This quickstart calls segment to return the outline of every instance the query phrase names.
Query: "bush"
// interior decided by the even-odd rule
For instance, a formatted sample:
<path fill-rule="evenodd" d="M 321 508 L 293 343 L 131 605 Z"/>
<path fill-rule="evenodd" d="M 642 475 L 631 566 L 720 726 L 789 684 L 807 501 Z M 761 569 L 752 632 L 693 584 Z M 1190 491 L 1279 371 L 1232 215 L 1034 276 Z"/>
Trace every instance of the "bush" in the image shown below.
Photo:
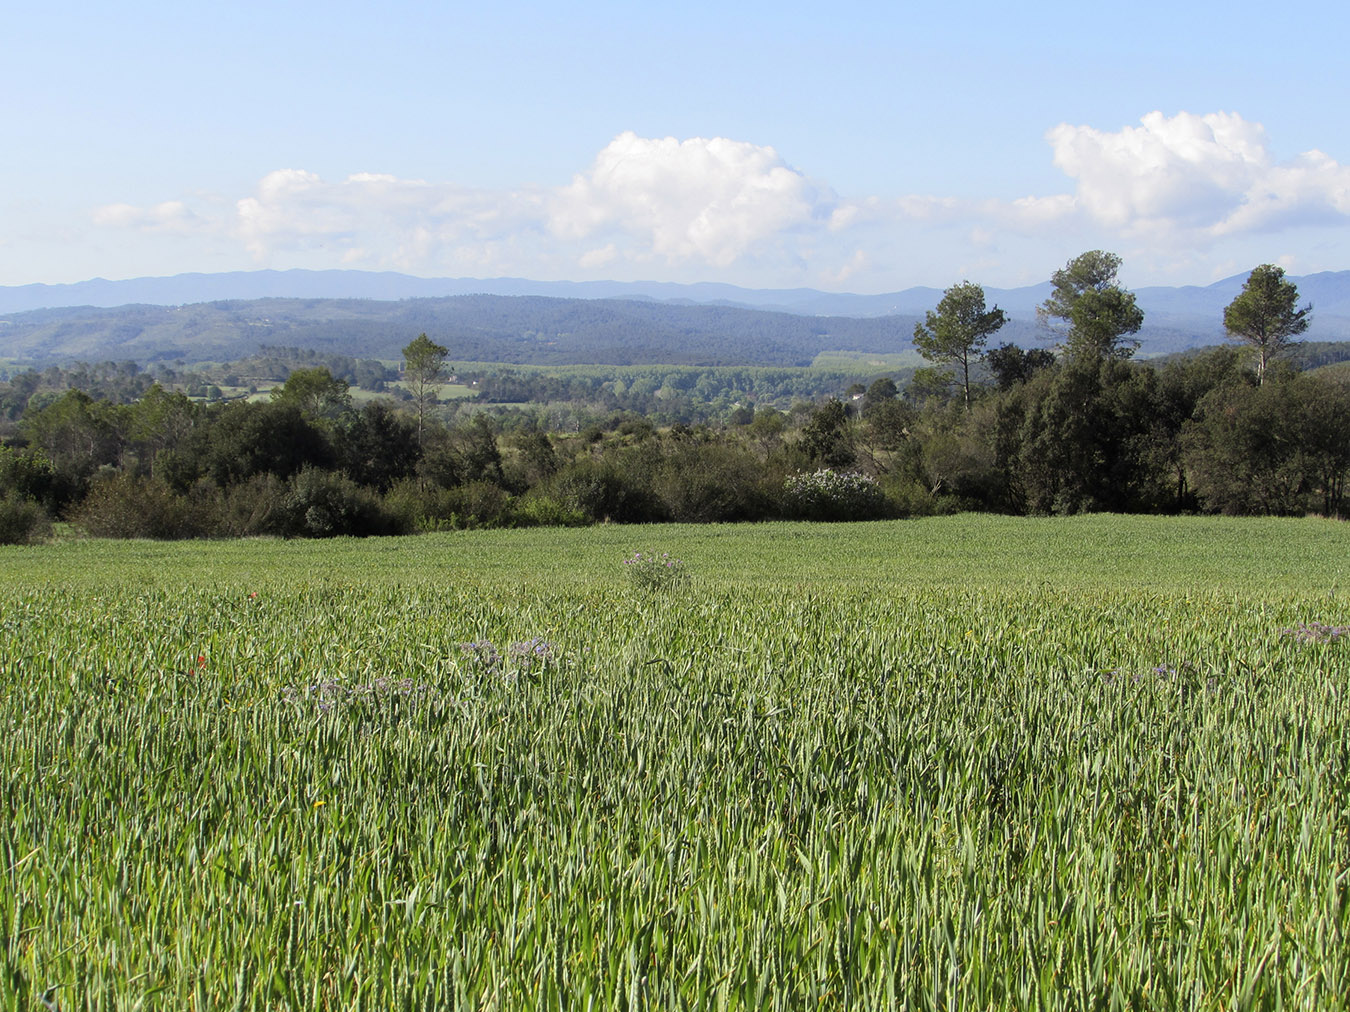
<path fill-rule="evenodd" d="M 531 491 L 514 502 L 512 511 L 514 522 L 520 526 L 584 526 L 590 521 L 581 511 L 570 508 L 554 496 L 541 492 Z"/>
<path fill-rule="evenodd" d="M 510 520 L 512 496 L 494 482 L 480 480 L 468 482 L 448 490 L 447 498 L 453 515 L 458 516 L 464 526 L 477 526 L 492 527 L 506 525 Z"/>
<path fill-rule="evenodd" d="M 956 496 L 936 494 L 926 484 L 913 476 L 893 474 L 886 476 L 882 483 L 884 492 L 891 504 L 892 514 L 900 516 L 927 516 L 950 515 L 960 511 L 960 501 Z"/>
<path fill-rule="evenodd" d="M 638 461 L 626 460 L 622 462 L 585 458 L 566 465 L 544 484 L 544 491 L 563 504 L 567 510 L 580 514 L 592 521 L 610 520 L 621 523 L 653 522 L 665 519 L 660 505 L 646 484 Z"/>
<path fill-rule="evenodd" d="M 293 536 L 314 537 L 383 535 L 400 533 L 403 527 L 393 512 L 385 508 L 377 494 L 351 480 L 346 474 L 313 467 L 305 467 L 291 479 L 289 492 L 285 504 L 289 522 L 287 533 Z"/>
<path fill-rule="evenodd" d="M 708 442 L 692 443 L 678 447 L 664 460 L 652 486 L 669 518 L 678 522 L 729 522 L 761 519 L 769 512 L 757 485 L 765 469 L 755 456 L 739 448 Z"/>
<path fill-rule="evenodd" d="M 222 520 L 222 533 L 232 536 L 287 536 L 290 528 L 290 515 L 288 505 L 289 490 L 287 484 L 272 474 L 263 472 L 229 488 L 226 494 Z"/>
<path fill-rule="evenodd" d="M 453 528 L 453 512 L 448 491 L 435 485 L 424 485 L 414 478 L 407 478 L 395 483 L 384 496 L 385 507 L 398 518 L 404 530 L 412 532 L 424 532 Z"/>
<path fill-rule="evenodd" d="M 682 560 L 673 558 L 667 553 L 647 553 L 635 552 L 632 556 L 624 560 L 625 573 L 630 583 L 639 591 L 651 593 L 672 591 L 687 584 L 689 576 Z"/>
<path fill-rule="evenodd" d="M 0 545 L 30 544 L 50 537 L 52 529 L 50 519 L 40 505 L 32 499 L 8 492 L 0 493 Z"/>
<path fill-rule="evenodd" d="M 398 518 L 405 530 L 424 532 L 482 527 L 508 526 L 515 518 L 512 496 L 493 482 L 477 481 L 450 488 L 443 488 L 433 485 L 420 485 L 416 479 L 407 479 L 394 485 L 385 498 L 386 508 Z"/>
<path fill-rule="evenodd" d="M 56 482 L 56 474 L 49 460 L 41 450 L 32 449 L 18 450 L 0 445 L 0 495 L 8 494 L 18 499 L 29 499 L 39 502 L 46 502 L 50 506 Z"/>
<path fill-rule="evenodd" d="M 838 472 L 825 468 L 811 473 L 803 473 L 790 476 L 784 483 L 783 502 L 785 513 L 792 518 L 822 521 L 867 520 L 884 518 L 893 514 L 892 508 L 875 479 L 859 473 Z"/>
<path fill-rule="evenodd" d="M 173 540 L 208 536 L 216 532 L 221 516 L 213 485 L 195 488 L 195 495 L 183 496 L 176 494 L 164 481 L 125 474 L 96 480 L 82 503 L 75 510 L 73 519 L 95 537 Z"/>

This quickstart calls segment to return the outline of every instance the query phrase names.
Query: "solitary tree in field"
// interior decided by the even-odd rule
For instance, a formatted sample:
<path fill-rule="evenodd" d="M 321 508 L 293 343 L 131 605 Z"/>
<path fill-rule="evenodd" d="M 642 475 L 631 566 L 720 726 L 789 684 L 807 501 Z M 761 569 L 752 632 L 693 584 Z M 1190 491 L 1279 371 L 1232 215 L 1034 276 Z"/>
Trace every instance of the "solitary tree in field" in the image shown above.
<path fill-rule="evenodd" d="M 445 362 L 449 349 L 431 341 L 424 332 L 402 350 L 405 361 L 405 377 L 416 406 L 417 424 L 417 436 L 419 455 L 423 445 L 424 420 L 428 408 L 435 403 L 445 372 Z"/>
<path fill-rule="evenodd" d="M 971 359 L 980 357 L 990 335 L 1000 329 L 1007 322 L 1004 312 L 996 306 L 986 312 L 984 291 L 979 284 L 967 281 L 946 289 L 936 311 L 927 313 L 925 322 L 916 324 L 914 332 L 915 345 L 926 359 L 939 363 L 960 362 L 962 369 L 965 408 L 970 409 L 970 387 L 969 372 Z"/>
<path fill-rule="evenodd" d="M 1307 330 L 1310 322 L 1311 304 L 1297 310 L 1298 293 L 1296 285 L 1284 278 L 1285 271 L 1278 266 L 1266 264 L 1253 269 L 1240 294 L 1224 309 L 1224 323 L 1228 337 L 1245 342 L 1258 350 L 1258 383 L 1262 384 L 1268 361 L 1291 344 L 1293 338 Z"/>
<path fill-rule="evenodd" d="M 1141 328 L 1144 314 L 1137 306 L 1134 294 L 1120 287 L 1117 280 L 1121 257 L 1098 249 L 1080 255 L 1052 275 L 1053 293 L 1037 310 L 1038 317 L 1043 323 L 1055 318 L 1068 324 L 1064 347 L 1068 357 L 1076 359 L 1129 358 L 1137 347 L 1137 342 L 1124 339 Z"/>

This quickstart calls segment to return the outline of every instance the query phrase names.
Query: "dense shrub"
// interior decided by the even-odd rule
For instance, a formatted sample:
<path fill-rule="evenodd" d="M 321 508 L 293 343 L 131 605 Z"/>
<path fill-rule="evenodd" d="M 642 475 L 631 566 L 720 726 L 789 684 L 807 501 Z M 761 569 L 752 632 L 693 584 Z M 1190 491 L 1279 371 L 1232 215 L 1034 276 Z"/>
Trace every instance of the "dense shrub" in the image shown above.
<path fill-rule="evenodd" d="M 73 519 L 91 535 L 98 537 L 170 540 L 210 536 L 218 531 L 221 504 L 213 486 L 202 486 L 193 490 L 195 494 L 178 495 L 164 481 L 122 474 L 95 480 L 85 498 L 74 511 Z"/>
<path fill-rule="evenodd" d="M 826 521 L 866 520 L 883 518 L 892 514 L 892 507 L 876 481 L 869 476 L 852 472 L 837 472 L 827 468 L 791 476 L 784 483 L 783 506 L 788 516 L 799 519 Z"/>
<path fill-rule="evenodd" d="M 451 518 L 453 511 L 448 490 L 414 478 L 408 478 L 395 483 L 384 497 L 385 508 L 395 516 L 403 529 L 410 532 L 424 532 L 452 528 Z"/>
<path fill-rule="evenodd" d="M 590 522 L 588 518 L 578 510 L 570 508 L 555 496 L 542 491 L 532 490 L 516 500 L 513 505 L 512 514 L 514 523 L 519 526 L 583 526 Z"/>
<path fill-rule="evenodd" d="M 289 491 L 285 504 L 288 517 L 286 534 L 291 536 L 314 537 L 383 535 L 401 533 L 403 527 L 396 515 L 387 509 L 376 493 L 355 483 L 346 474 L 313 467 L 305 467 L 291 479 Z"/>
<path fill-rule="evenodd" d="M 647 522 L 665 519 L 664 512 L 646 479 L 650 476 L 634 465 L 638 459 L 628 455 L 622 464 L 610 459 L 584 458 L 565 466 L 545 483 L 544 490 L 568 510 L 583 515 L 590 521 Z"/>
<path fill-rule="evenodd" d="M 0 545 L 28 544 L 48 538 L 51 534 L 51 521 L 40 505 L 32 499 L 10 492 L 0 492 Z"/>
<path fill-rule="evenodd" d="M 764 468 L 752 454 L 741 448 L 710 442 L 681 445 L 667 456 L 654 482 L 654 490 L 668 516 L 677 522 L 725 522 L 762 519 L 769 509 L 757 484 Z"/>
<path fill-rule="evenodd" d="M 222 533 L 231 536 L 287 536 L 290 530 L 289 491 L 288 484 L 269 472 L 255 475 L 244 481 L 229 488 L 226 494 L 222 517 Z"/>
<path fill-rule="evenodd" d="M 0 495 L 8 494 L 21 499 L 30 499 L 50 505 L 55 491 L 56 477 L 54 468 L 44 453 L 37 449 L 16 449 L 0 445 Z"/>
<path fill-rule="evenodd" d="M 956 496 L 937 493 L 926 483 L 910 475 L 893 473 L 881 479 L 881 485 L 895 515 L 904 516 L 926 516 L 949 515 L 960 511 L 960 501 Z"/>

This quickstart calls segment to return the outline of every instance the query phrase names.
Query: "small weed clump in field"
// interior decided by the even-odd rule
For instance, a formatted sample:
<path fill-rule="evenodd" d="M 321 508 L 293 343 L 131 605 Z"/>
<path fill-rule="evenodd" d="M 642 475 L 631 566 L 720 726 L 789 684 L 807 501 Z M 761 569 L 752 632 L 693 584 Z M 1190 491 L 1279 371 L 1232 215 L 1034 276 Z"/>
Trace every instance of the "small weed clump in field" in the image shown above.
<path fill-rule="evenodd" d="M 667 552 L 662 554 L 634 552 L 632 557 L 624 560 L 625 570 L 628 579 L 633 586 L 643 592 L 663 592 L 678 589 L 687 584 L 689 576 L 682 559 L 672 558 Z"/>
<path fill-rule="evenodd" d="M 1346 636 L 1350 636 L 1350 626 L 1335 626 L 1321 622 L 1316 621 L 1301 623 L 1295 627 L 1285 629 L 1281 631 L 1281 635 L 1301 643 L 1332 643 Z"/>
<path fill-rule="evenodd" d="M 489 639 L 460 643 L 460 651 L 469 666 L 485 673 L 492 672 L 510 676 L 542 669 L 558 659 L 556 647 L 543 637 L 537 636 L 529 640 L 510 643 L 504 656 Z"/>
<path fill-rule="evenodd" d="M 379 701 L 405 698 L 411 702 L 421 701 L 436 695 L 436 690 L 428 684 L 414 679 L 382 676 L 365 682 L 355 683 L 329 679 L 301 686 L 288 686 L 282 689 L 281 697 L 283 701 L 303 708 L 311 706 L 319 712 L 326 712 L 362 701 Z"/>

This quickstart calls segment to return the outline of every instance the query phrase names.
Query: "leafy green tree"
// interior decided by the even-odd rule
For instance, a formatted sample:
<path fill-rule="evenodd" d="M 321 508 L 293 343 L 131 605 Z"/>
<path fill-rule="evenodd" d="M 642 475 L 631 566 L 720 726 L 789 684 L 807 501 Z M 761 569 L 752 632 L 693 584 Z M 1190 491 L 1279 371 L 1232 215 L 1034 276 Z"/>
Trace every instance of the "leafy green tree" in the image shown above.
<path fill-rule="evenodd" d="M 1347 494 L 1350 489 L 1350 384 L 1323 378 L 1316 374 L 1295 376 L 1295 383 L 1302 388 L 1301 397 L 1302 402 L 1300 443 L 1312 486 L 1311 492 L 1319 499 L 1322 515 L 1346 517 L 1350 512 Z"/>
<path fill-rule="evenodd" d="M 35 448 L 17 449 L 0 444 L 0 494 L 12 494 L 17 497 L 49 503 L 55 481 L 55 470 L 43 451 Z"/>
<path fill-rule="evenodd" d="M 272 402 L 255 404 L 236 402 L 223 409 L 206 432 L 201 458 L 201 470 L 219 486 L 236 484 L 256 474 L 271 473 L 282 479 L 288 478 L 306 465 L 327 468 L 334 464 L 334 453 L 327 434 L 309 421 L 295 404 Z"/>
<path fill-rule="evenodd" d="M 1004 391 L 1010 390 L 1014 385 L 1027 382 L 1036 372 L 1054 365 L 1055 361 L 1053 353 L 1044 349 L 1034 349 L 1027 351 L 1011 343 L 1006 343 L 986 352 L 986 360 L 999 390 Z"/>
<path fill-rule="evenodd" d="M 1280 381 L 1259 387 L 1246 384 L 1230 384 L 1215 389 L 1203 398 L 1185 432 L 1185 462 L 1191 482 L 1204 509 L 1231 515 L 1297 515 L 1307 510 L 1305 464 L 1300 448 L 1300 409 L 1293 384 Z"/>
<path fill-rule="evenodd" d="M 487 414 L 479 412 L 467 422 L 451 430 L 437 424 L 428 427 L 426 445 L 417 469 L 420 478 L 446 489 L 472 482 L 485 481 L 500 485 L 504 482 L 501 455 L 493 422 Z"/>
<path fill-rule="evenodd" d="M 906 393 L 913 402 L 921 404 L 933 399 L 944 403 L 950 398 L 951 388 L 955 378 L 951 372 L 934 366 L 917 368 L 912 375 Z"/>
<path fill-rule="evenodd" d="M 966 281 L 947 289 L 934 312 L 928 311 L 925 322 L 916 324 L 914 331 L 914 343 L 925 358 L 936 363 L 961 363 L 965 407 L 970 408 L 970 360 L 981 356 L 989 337 L 1006 324 L 1006 315 L 996 306 L 986 311 L 984 290 L 978 283 Z"/>
<path fill-rule="evenodd" d="M 321 367 L 293 370 L 283 386 L 271 390 L 271 397 L 274 402 L 296 405 L 308 416 L 332 420 L 350 410 L 352 405 L 349 382 L 335 377 L 327 367 Z"/>
<path fill-rule="evenodd" d="M 1044 323 L 1055 319 L 1067 324 L 1063 347 L 1070 358 L 1130 358 L 1139 343 L 1125 338 L 1141 329 L 1144 315 L 1136 304 L 1135 296 L 1118 285 L 1117 274 L 1122 261 L 1118 255 L 1095 249 L 1080 255 L 1052 275 L 1053 294 L 1037 309 L 1038 318 Z"/>
<path fill-rule="evenodd" d="M 339 464 L 353 480 L 383 493 L 400 480 L 412 474 L 416 465 L 416 448 L 413 428 L 407 420 L 379 401 L 369 402 L 360 412 L 350 412 L 342 418 L 336 444 Z"/>
<path fill-rule="evenodd" d="M 754 418 L 748 428 L 748 434 L 758 445 L 764 454 L 770 454 L 781 445 L 787 426 L 787 418 L 784 413 L 773 407 L 762 407 L 756 411 Z"/>
<path fill-rule="evenodd" d="M 856 456 L 849 429 L 848 414 L 844 404 L 837 399 L 832 398 L 813 412 L 809 420 L 803 428 L 799 445 L 808 460 L 814 465 L 835 469 L 847 468 L 855 462 Z"/>
<path fill-rule="evenodd" d="M 468 424 L 458 428 L 455 433 L 462 474 L 465 481 L 487 481 L 500 485 L 503 479 L 501 454 L 498 445 L 495 427 L 490 416 L 479 411 Z"/>
<path fill-rule="evenodd" d="M 1310 324 L 1311 304 L 1297 310 L 1298 294 L 1296 285 L 1285 279 L 1283 268 L 1266 263 L 1253 269 L 1241 292 L 1224 310 L 1224 324 L 1229 338 L 1243 341 L 1258 351 L 1258 385 L 1263 383 L 1268 362 L 1291 344 L 1294 337 L 1305 332 Z"/>
<path fill-rule="evenodd" d="M 71 389 L 35 413 L 31 406 L 21 421 L 21 431 L 30 442 L 43 451 L 63 483 L 83 496 L 91 476 L 101 466 L 118 464 L 123 449 L 122 420 L 123 411 L 115 405 L 95 400 L 82 391 Z"/>
<path fill-rule="evenodd" d="M 1173 358 L 1158 370 L 1156 402 L 1151 412 L 1151 427 L 1158 435 L 1154 450 L 1171 477 L 1173 507 L 1178 510 L 1193 511 L 1200 509 L 1200 502 L 1190 482 L 1190 473 L 1185 461 L 1183 435 L 1193 420 L 1198 417 L 1197 410 L 1203 399 L 1221 386 L 1252 386 L 1251 373 L 1241 367 L 1241 352 L 1236 347 L 1212 347 L 1198 354 Z"/>
<path fill-rule="evenodd" d="M 510 441 L 510 449 L 514 451 L 508 466 L 507 461 L 503 460 L 503 472 L 506 479 L 506 487 L 515 494 L 519 494 L 547 479 L 561 467 L 562 463 L 547 433 L 541 429 L 535 428 L 516 433 Z"/>
<path fill-rule="evenodd" d="M 862 403 L 862 414 L 866 417 L 875 410 L 895 400 L 899 394 L 899 390 L 894 380 L 890 377 L 881 377 L 872 382 L 867 388 Z"/>
<path fill-rule="evenodd" d="M 1153 370 L 1111 358 L 1076 358 L 1057 370 L 1044 371 L 1008 396 L 1019 404 L 1001 421 L 1005 429 L 1020 415 L 1017 433 L 1010 433 L 1000 452 L 1008 467 L 1012 497 L 1027 513 L 1060 515 L 1095 511 L 1152 512 L 1171 504 L 1171 477 L 1152 442 L 1152 420 L 1157 411 L 1156 376 Z"/>
<path fill-rule="evenodd" d="M 1281 378 L 1277 373 L 1262 387 L 1240 382 L 1215 388 L 1200 403 L 1184 437 L 1186 463 L 1203 507 L 1232 515 L 1299 515 L 1319 508 L 1326 516 L 1344 514 L 1346 484 L 1350 476 L 1350 392 L 1343 386 L 1315 375 L 1293 374 Z"/>
<path fill-rule="evenodd" d="M 422 333 L 402 350 L 405 361 L 405 376 L 415 404 L 417 423 L 417 437 L 419 452 L 423 444 L 425 414 L 437 399 L 440 386 L 444 379 L 448 349 L 431 341 L 426 334 Z"/>

